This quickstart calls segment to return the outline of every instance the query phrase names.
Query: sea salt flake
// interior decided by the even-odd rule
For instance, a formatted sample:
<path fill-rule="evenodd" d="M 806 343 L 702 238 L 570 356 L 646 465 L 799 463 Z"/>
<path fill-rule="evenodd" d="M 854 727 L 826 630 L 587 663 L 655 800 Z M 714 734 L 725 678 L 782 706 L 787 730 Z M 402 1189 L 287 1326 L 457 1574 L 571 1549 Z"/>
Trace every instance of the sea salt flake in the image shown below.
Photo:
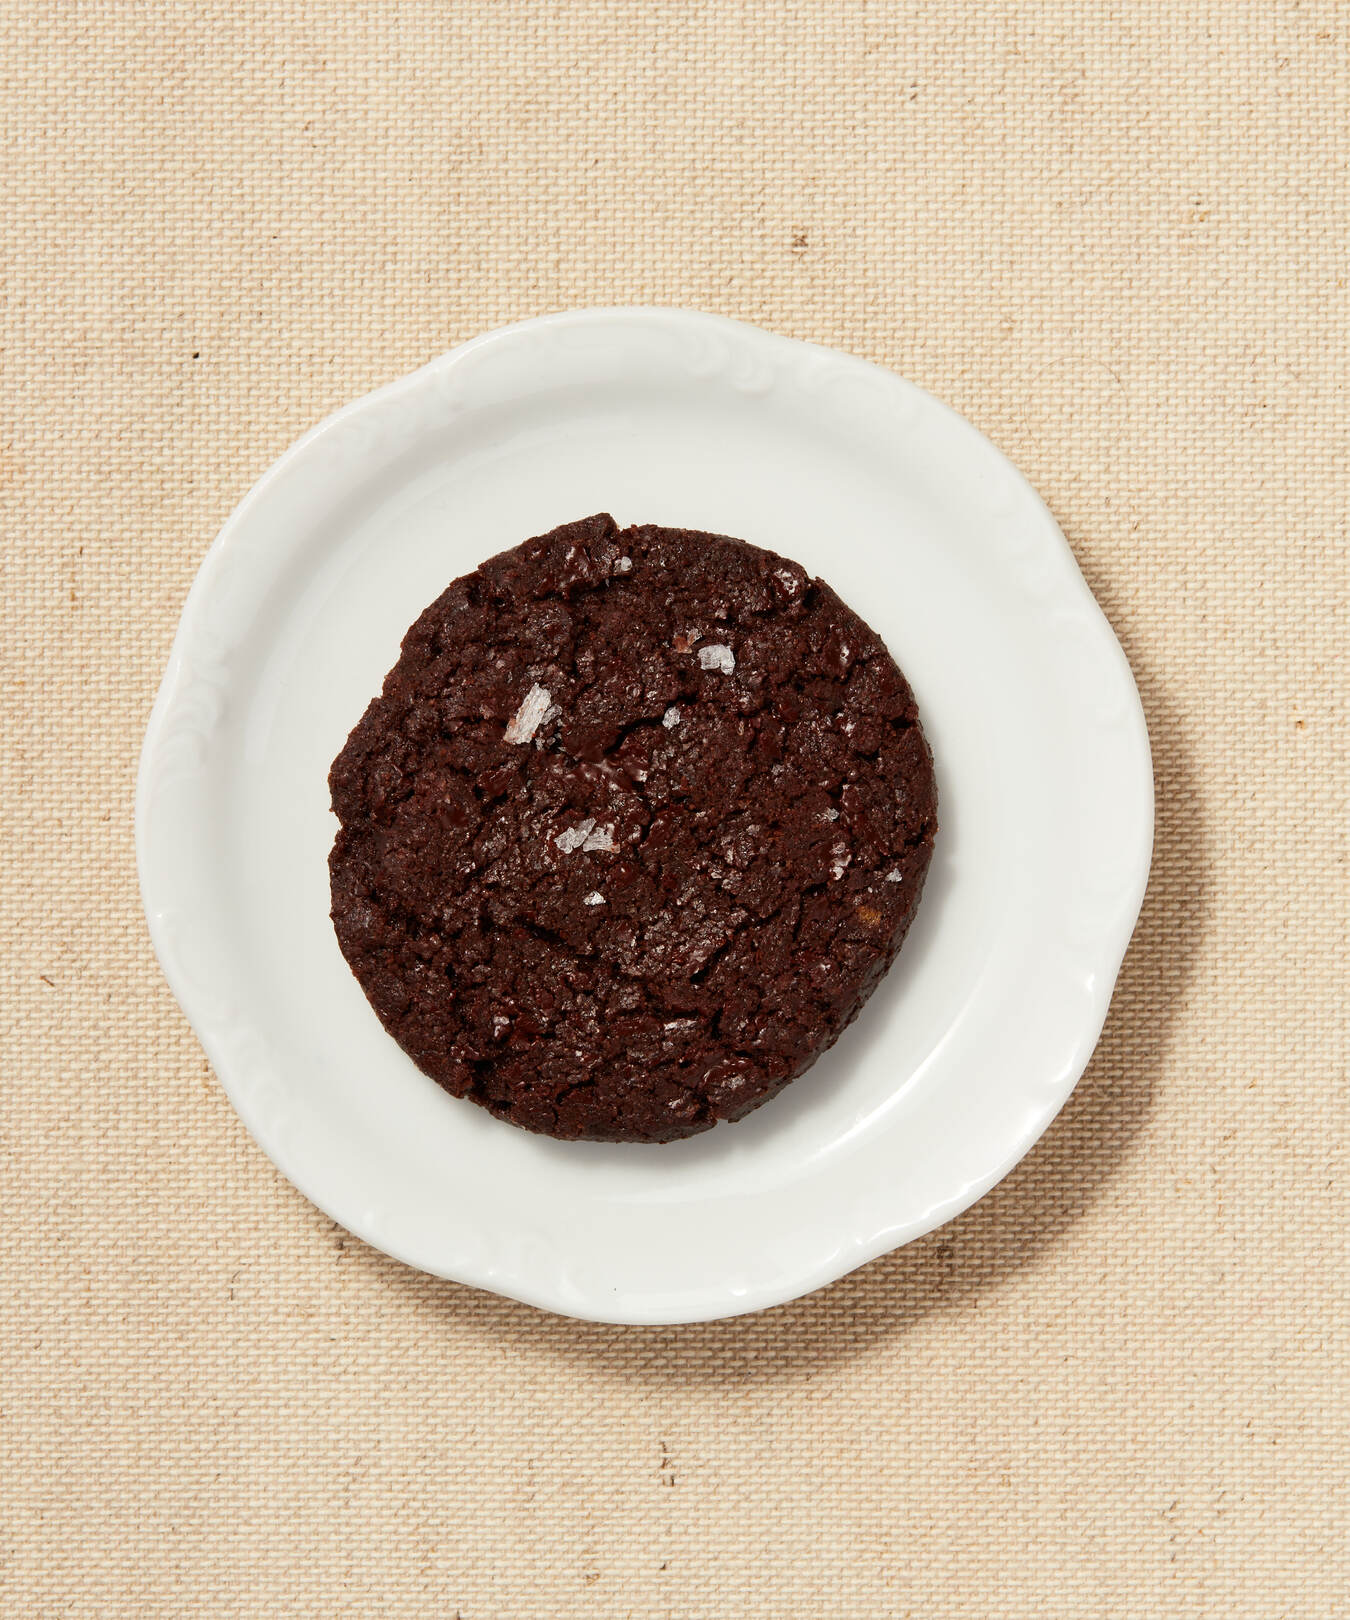
<path fill-rule="evenodd" d="M 835 844 L 832 850 L 831 873 L 833 879 L 840 879 L 851 860 L 851 855 L 843 845 Z"/>
<path fill-rule="evenodd" d="M 606 903 L 603 895 L 598 891 L 592 891 L 583 897 L 583 904 L 590 906 L 598 906 Z"/>
<path fill-rule="evenodd" d="M 614 562 L 614 568 L 617 573 L 626 573 L 632 570 L 633 564 L 631 557 L 625 556 L 621 556 Z"/>
<path fill-rule="evenodd" d="M 894 883 L 898 883 L 902 881 L 902 875 L 899 869 L 895 869 L 886 874 L 884 881 Z"/>
<path fill-rule="evenodd" d="M 603 826 L 589 832 L 581 846 L 584 852 L 617 852 L 618 846 L 613 837 L 613 826 Z"/>
<path fill-rule="evenodd" d="M 839 817 L 839 811 L 832 807 L 822 812 L 822 820 L 829 822 L 837 821 Z"/>
<path fill-rule="evenodd" d="M 662 718 L 662 726 L 667 729 L 672 729 L 680 723 L 682 713 L 677 705 L 670 705 L 665 711 Z"/>
<path fill-rule="evenodd" d="M 735 657 L 730 647 L 723 644 L 714 643 L 698 648 L 699 666 L 705 670 L 716 670 L 729 675 L 735 670 Z"/>
<path fill-rule="evenodd" d="M 559 850 L 565 855 L 585 846 L 595 824 L 595 818 L 586 818 L 574 827 L 565 830 L 557 835 L 554 841 Z"/>
<path fill-rule="evenodd" d="M 551 695 L 546 688 L 533 684 L 505 729 L 502 741 L 512 744 L 528 744 L 550 707 Z"/>
<path fill-rule="evenodd" d="M 538 750 L 542 750 L 546 745 L 547 739 L 544 733 L 558 718 L 562 712 L 561 706 L 552 702 L 540 718 L 539 727 L 533 738 L 533 745 Z"/>

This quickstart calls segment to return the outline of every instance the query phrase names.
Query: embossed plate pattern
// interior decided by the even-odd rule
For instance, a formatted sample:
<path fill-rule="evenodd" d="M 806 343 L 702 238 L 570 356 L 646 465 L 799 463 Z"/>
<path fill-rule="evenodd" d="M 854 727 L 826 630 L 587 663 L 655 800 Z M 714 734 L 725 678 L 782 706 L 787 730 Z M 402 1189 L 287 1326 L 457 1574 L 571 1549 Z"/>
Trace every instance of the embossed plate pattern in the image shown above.
<path fill-rule="evenodd" d="M 363 1239 L 420 1268 L 578 1317 L 666 1323 L 731 1315 L 791 1299 L 950 1219 L 1006 1174 L 1048 1125 L 1087 1063 L 1143 896 L 1152 840 L 1152 782 L 1144 719 L 1126 661 L 1047 509 L 1011 465 L 964 420 L 893 374 L 855 359 L 707 315 L 633 308 L 553 316 L 490 333 L 338 413 L 300 440 L 255 486 L 210 549 L 187 603 L 145 742 L 137 798 L 137 851 L 150 930 L 167 977 L 239 1113 L 274 1163 L 316 1204 Z M 620 520 L 719 530 L 783 551 L 824 576 L 882 633 L 914 686 L 938 765 L 941 827 L 924 901 L 898 964 L 838 1046 L 781 1097 L 741 1123 L 665 1147 L 559 1143 L 518 1132 L 439 1092 L 384 1034 L 341 958 L 328 920 L 326 768 L 395 657 L 404 629 L 449 580 L 524 537 L 602 508 Z"/>

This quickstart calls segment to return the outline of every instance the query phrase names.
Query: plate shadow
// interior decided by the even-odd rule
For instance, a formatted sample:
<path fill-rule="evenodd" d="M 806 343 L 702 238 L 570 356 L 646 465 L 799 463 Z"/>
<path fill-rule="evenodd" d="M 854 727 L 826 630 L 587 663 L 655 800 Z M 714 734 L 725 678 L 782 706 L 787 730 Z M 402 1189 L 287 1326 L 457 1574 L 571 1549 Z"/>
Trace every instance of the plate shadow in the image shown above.
<path fill-rule="evenodd" d="M 348 1238 L 345 1253 L 384 1287 L 415 1296 L 428 1309 L 452 1314 L 459 1328 L 481 1336 L 486 1352 L 566 1360 L 620 1372 L 645 1386 L 740 1385 L 748 1378 L 804 1377 L 896 1337 L 932 1312 L 959 1310 L 979 1294 L 1007 1284 L 1026 1268 L 1044 1260 L 1056 1241 L 1090 1205 L 1133 1148 L 1165 1066 L 1179 995 L 1188 981 L 1208 917 L 1208 877 L 1200 799 L 1181 726 L 1164 692 L 1141 663 L 1132 660 L 1149 724 L 1156 789 L 1156 840 L 1148 893 L 1120 974 L 1102 1037 L 1086 1072 L 1057 1119 L 1020 1165 L 970 1210 L 932 1233 L 879 1258 L 811 1295 L 753 1315 L 712 1322 L 660 1327 L 627 1327 L 561 1318 L 461 1285 L 421 1275 Z"/>

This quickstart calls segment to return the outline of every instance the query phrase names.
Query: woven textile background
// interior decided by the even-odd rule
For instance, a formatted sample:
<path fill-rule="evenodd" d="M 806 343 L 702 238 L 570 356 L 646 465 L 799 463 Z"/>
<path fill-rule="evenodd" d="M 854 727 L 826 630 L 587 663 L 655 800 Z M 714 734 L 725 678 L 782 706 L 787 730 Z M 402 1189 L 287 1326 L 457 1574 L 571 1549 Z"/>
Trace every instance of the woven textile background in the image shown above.
<path fill-rule="evenodd" d="M 0 1612 L 7 1616 L 459 1616 L 463 1620 L 794 1617 L 1340 1617 L 1350 1611 L 1346 1218 L 1347 613 L 1350 8 L 1336 0 L 754 3 L 258 0 L 0 0 L 3 175 L 0 514 L 3 518 L 0 1229 Z M 1059 1123 L 1009 1181 L 955 1224 L 800 1303 L 731 1323 L 651 1331 L 581 1325 L 416 1275 L 345 1237 L 278 1178 L 236 1119 L 156 969 L 138 907 L 131 792 L 140 739 L 186 589 L 216 529 L 259 472 L 320 415 L 495 323 L 556 308 L 649 301 L 716 310 L 885 362 L 960 408 L 1023 467 L 1057 514 L 1137 673 L 1155 747 L 1159 825 L 1152 885 L 1099 1053 Z"/>

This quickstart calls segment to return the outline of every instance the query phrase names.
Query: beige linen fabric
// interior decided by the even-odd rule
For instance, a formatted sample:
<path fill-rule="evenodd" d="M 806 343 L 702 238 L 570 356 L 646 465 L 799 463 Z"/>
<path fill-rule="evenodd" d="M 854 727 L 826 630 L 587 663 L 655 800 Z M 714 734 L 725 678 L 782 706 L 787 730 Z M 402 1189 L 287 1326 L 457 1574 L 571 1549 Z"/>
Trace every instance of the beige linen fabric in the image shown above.
<path fill-rule="evenodd" d="M 0 1 L 4 187 L 0 506 L 3 516 L 3 1102 L 0 1106 L 0 1612 L 7 1616 L 754 1617 L 1333 1617 L 1347 1614 L 1346 972 L 1347 204 L 1350 9 L 1335 0 L 755 3 L 427 3 Z M 410 1273 L 338 1232 L 276 1175 L 237 1121 L 154 965 L 132 869 L 132 782 L 141 735 L 186 589 L 218 525 L 261 470 L 318 416 L 497 322 L 559 308 L 625 301 L 714 309 L 885 362 L 963 410 L 1023 467 L 1055 510 L 1138 675 L 1156 752 L 1159 839 L 1151 889 L 1099 1053 L 1060 1122 L 1005 1185 L 952 1226 L 802 1302 L 733 1323 L 654 1331 L 580 1325 Z"/>

